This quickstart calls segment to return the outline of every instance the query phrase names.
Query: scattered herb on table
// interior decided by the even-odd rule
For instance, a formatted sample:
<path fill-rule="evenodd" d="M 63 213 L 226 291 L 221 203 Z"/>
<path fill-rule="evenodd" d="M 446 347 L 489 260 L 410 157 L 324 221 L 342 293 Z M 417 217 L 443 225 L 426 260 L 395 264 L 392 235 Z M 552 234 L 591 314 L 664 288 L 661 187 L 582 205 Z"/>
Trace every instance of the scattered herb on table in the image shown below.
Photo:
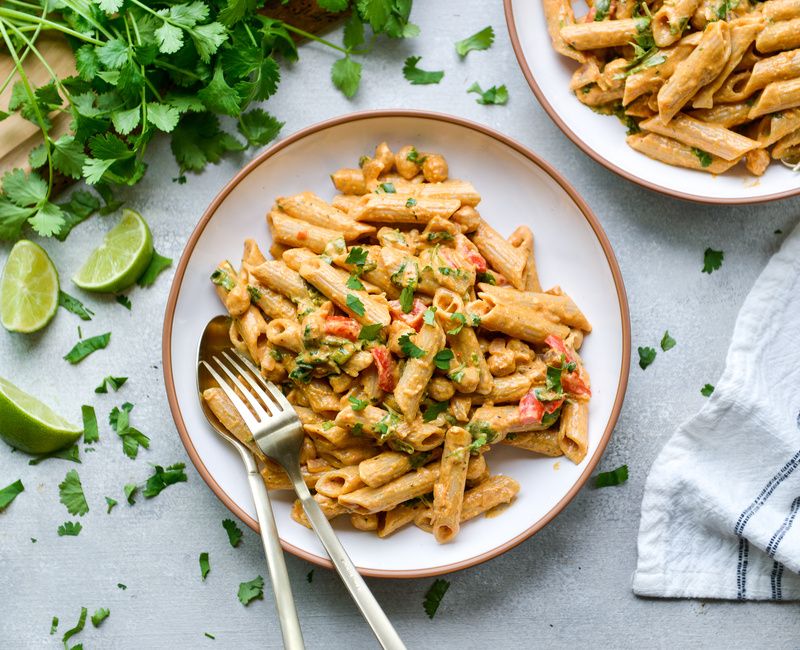
<path fill-rule="evenodd" d="M 127 590 L 127 586 L 126 585 L 122 583 L 118 583 L 117 586 L 120 589 L 124 591 L 125 590 Z"/>
<path fill-rule="evenodd" d="M 125 295 L 120 294 L 115 297 L 116 302 L 124 307 L 130 311 L 132 308 L 132 304 L 130 299 Z"/>
<path fill-rule="evenodd" d="M 204 635 L 205 636 L 210 639 L 215 640 L 216 637 L 213 635 L 207 632 L 205 632 Z"/>
<path fill-rule="evenodd" d="M 620 485 L 628 480 L 628 465 L 623 465 L 611 471 L 599 473 L 595 478 L 594 486 L 597 488 Z"/>
<path fill-rule="evenodd" d="M 83 434 L 83 440 L 84 444 L 91 444 L 99 441 L 99 432 L 95 409 L 90 405 L 82 405 L 81 408 L 83 425 L 84 429 Z"/>
<path fill-rule="evenodd" d="M 87 321 L 91 320 L 94 312 L 85 306 L 81 301 L 61 290 L 59 292 L 59 306 L 76 315 L 82 320 Z"/>
<path fill-rule="evenodd" d="M 66 508 L 69 514 L 82 516 L 89 512 L 89 507 L 85 497 L 79 475 L 77 471 L 73 469 L 67 472 L 64 480 L 59 485 L 59 497 L 60 501 Z"/>
<path fill-rule="evenodd" d="M 186 482 L 188 478 L 185 472 L 185 463 L 176 463 L 165 468 L 159 465 L 154 465 L 154 473 L 147 479 L 142 492 L 143 496 L 148 499 L 152 498 L 158 495 L 167 487 L 180 482 Z"/>
<path fill-rule="evenodd" d="M 73 365 L 78 363 L 96 351 L 107 347 L 112 334 L 108 332 L 103 334 L 81 340 L 66 354 L 63 358 Z"/>
<path fill-rule="evenodd" d="M 78 522 L 72 522 L 68 521 L 57 528 L 57 534 L 60 536 L 78 536 L 82 529 L 82 525 Z"/>
<path fill-rule="evenodd" d="M 39 464 L 43 461 L 51 458 L 66 460 L 80 464 L 79 449 L 77 443 L 68 448 L 58 450 L 37 456 L 29 460 L 28 465 L 35 466 Z"/>
<path fill-rule="evenodd" d="M 650 365 L 652 364 L 656 357 L 656 350 L 651 347 L 638 347 L 639 361 L 639 365 L 642 370 L 646 369 Z"/>
<path fill-rule="evenodd" d="M 126 484 L 123 489 L 124 494 L 129 505 L 135 505 L 135 497 L 138 491 L 138 486 L 135 484 Z"/>
<path fill-rule="evenodd" d="M 56 632 L 59 624 L 59 620 L 57 616 L 54 616 L 52 619 L 50 631 L 50 635 L 54 635 Z"/>
<path fill-rule="evenodd" d="M 712 385 L 707 383 L 702 387 L 700 391 L 703 396 L 706 397 L 710 397 L 716 388 Z"/>
<path fill-rule="evenodd" d="M 109 424 L 122 440 L 124 454 L 132 459 L 137 458 L 139 447 L 149 448 L 150 440 L 147 436 L 134 427 L 130 426 L 130 413 L 133 408 L 132 403 L 126 402 L 120 407 L 114 407 L 109 415 Z"/>
<path fill-rule="evenodd" d="M 0 512 L 3 512 L 7 507 L 18 495 L 24 491 L 24 487 L 21 480 L 17 480 L 4 488 L 0 489 Z"/>
<path fill-rule="evenodd" d="M 662 351 L 667 351 L 675 347 L 677 341 L 672 337 L 670 336 L 668 330 L 664 334 L 660 343 Z"/>
<path fill-rule="evenodd" d="M 509 98 L 508 91 L 505 85 L 497 86 L 493 86 L 484 91 L 476 81 L 468 88 L 467 93 L 476 93 L 480 96 L 476 100 L 477 103 L 484 105 L 505 105 Z"/>
<path fill-rule="evenodd" d="M 440 605 L 442 599 L 449 588 L 450 582 L 444 579 L 436 579 L 426 593 L 423 605 L 425 611 L 429 618 L 433 619 Z"/>
<path fill-rule="evenodd" d="M 721 267 L 724 257 L 724 251 L 718 251 L 708 248 L 704 252 L 704 262 L 702 272 L 710 274 Z"/>
<path fill-rule="evenodd" d="M 106 608 L 98 608 L 91 617 L 92 624 L 95 628 L 99 626 L 110 614 L 110 610 Z"/>
<path fill-rule="evenodd" d="M 238 598 L 243 605 L 247 605 L 254 600 L 263 598 L 263 593 L 264 579 L 260 575 L 251 581 L 240 583 L 238 591 Z"/>
<path fill-rule="evenodd" d="M 107 514 L 110 514 L 111 510 L 118 504 L 118 501 L 114 499 L 107 496 L 105 498 L 108 507 L 107 510 Z"/>
<path fill-rule="evenodd" d="M 461 58 L 465 57 L 469 52 L 474 51 L 486 50 L 490 48 L 494 41 L 495 36 L 493 27 L 489 26 L 472 35 L 455 43 L 455 47 L 456 51 Z"/>
<path fill-rule="evenodd" d="M 223 519 L 222 525 L 228 536 L 229 542 L 232 547 L 237 547 L 241 540 L 243 535 L 242 531 L 232 519 Z"/>
<path fill-rule="evenodd" d="M 95 393 L 102 394 L 108 393 L 108 387 L 112 388 L 115 393 L 124 385 L 128 378 L 126 377 L 122 377 L 106 376 L 102 381 L 99 386 L 95 388 Z"/>
<path fill-rule="evenodd" d="M 148 266 L 136 282 L 141 287 L 145 287 L 150 286 L 155 283 L 157 276 L 172 265 L 172 259 L 162 256 L 155 250 Z"/>
<path fill-rule="evenodd" d="M 201 574 L 202 580 L 205 580 L 210 570 L 209 556 L 208 552 L 201 552 L 199 556 L 199 563 Z"/>
<path fill-rule="evenodd" d="M 313 581 L 314 573 L 314 568 L 307 573 L 307 574 L 306 578 L 308 583 L 310 583 Z"/>
<path fill-rule="evenodd" d="M 421 60 L 421 56 L 411 56 L 405 60 L 403 68 L 403 76 L 413 85 L 419 85 L 438 84 L 442 79 L 444 75 L 444 71 L 426 71 L 417 67 L 417 63 Z"/>
<path fill-rule="evenodd" d="M 83 630 L 85 625 L 88 612 L 87 607 L 82 607 L 78 622 L 76 624 L 74 627 L 66 631 L 62 637 L 62 641 L 64 644 L 65 649 L 68 647 L 67 642 L 68 640 Z"/>

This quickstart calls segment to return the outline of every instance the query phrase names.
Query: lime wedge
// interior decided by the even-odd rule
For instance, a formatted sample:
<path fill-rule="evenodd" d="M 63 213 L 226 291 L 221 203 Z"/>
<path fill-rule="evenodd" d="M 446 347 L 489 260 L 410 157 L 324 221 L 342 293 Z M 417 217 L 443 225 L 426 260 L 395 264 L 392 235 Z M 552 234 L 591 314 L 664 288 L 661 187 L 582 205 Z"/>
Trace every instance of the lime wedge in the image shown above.
<path fill-rule="evenodd" d="M 126 289 L 140 277 L 150 262 L 153 252 L 152 236 L 149 227 L 140 214 L 132 210 L 124 209 L 121 221 L 106 235 L 102 244 L 92 252 L 84 264 L 72 279 L 77 286 L 87 291 L 96 292 L 116 292 Z"/>
<path fill-rule="evenodd" d="M 21 390 L 3 378 L 0 378 L 0 438 L 19 450 L 33 454 L 48 453 L 72 444 L 80 437 L 82 430 L 74 426 L 37 399 Z"/>
<path fill-rule="evenodd" d="M 46 251 L 32 241 L 20 240 L 12 249 L 6 262 L 0 282 L 0 321 L 7 330 L 28 333 L 41 329 L 52 319 L 58 307 L 59 281 L 57 272 Z"/>

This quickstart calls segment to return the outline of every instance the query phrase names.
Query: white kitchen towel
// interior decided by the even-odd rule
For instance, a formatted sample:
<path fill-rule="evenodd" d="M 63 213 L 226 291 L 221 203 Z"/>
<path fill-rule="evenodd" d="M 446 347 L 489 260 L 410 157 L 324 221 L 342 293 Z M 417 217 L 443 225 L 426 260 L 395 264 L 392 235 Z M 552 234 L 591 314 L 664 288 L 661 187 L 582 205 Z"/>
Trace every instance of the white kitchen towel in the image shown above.
<path fill-rule="evenodd" d="M 800 383 L 800 224 L 784 243 L 757 280 L 738 316 L 724 372 L 708 402 L 697 415 L 681 425 L 659 454 L 646 482 L 638 542 L 638 563 L 632 586 L 636 595 L 656 597 L 789 600 L 800 599 Z"/>

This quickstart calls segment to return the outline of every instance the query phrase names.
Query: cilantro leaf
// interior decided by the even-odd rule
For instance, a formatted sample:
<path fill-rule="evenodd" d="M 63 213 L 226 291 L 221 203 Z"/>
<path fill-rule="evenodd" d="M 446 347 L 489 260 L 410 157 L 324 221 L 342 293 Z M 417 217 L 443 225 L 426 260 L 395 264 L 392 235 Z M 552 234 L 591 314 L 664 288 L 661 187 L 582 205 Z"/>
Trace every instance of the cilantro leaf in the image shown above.
<path fill-rule="evenodd" d="M 58 536 L 78 536 L 82 529 L 82 525 L 78 522 L 72 522 L 68 521 L 61 525 L 57 527 L 57 532 Z"/>
<path fill-rule="evenodd" d="M 142 275 L 137 281 L 137 284 L 141 287 L 151 286 L 155 281 L 158 275 L 167 268 L 172 265 L 172 259 L 162 256 L 156 251 L 154 251 L 150 262 Z"/>
<path fill-rule="evenodd" d="M 79 619 L 75 626 L 65 632 L 62 638 L 65 648 L 67 648 L 67 641 L 74 636 L 79 633 L 83 630 L 85 625 L 88 612 L 86 607 L 82 607 Z"/>
<path fill-rule="evenodd" d="M 75 137 L 68 134 L 64 134 L 53 142 L 52 161 L 55 168 L 63 174 L 74 179 L 80 179 L 82 167 L 86 158 L 83 145 L 76 141 Z"/>
<path fill-rule="evenodd" d="M 427 308 L 423 314 L 423 322 L 428 325 L 433 325 L 435 321 L 435 313 L 438 307 L 432 306 Z"/>
<path fill-rule="evenodd" d="M 405 203 L 405 207 L 408 208 L 414 207 L 417 203 L 416 199 L 412 197 L 409 197 Z"/>
<path fill-rule="evenodd" d="M 150 441 L 148 437 L 137 429 L 130 426 L 129 414 L 133 408 L 132 403 L 126 402 L 121 407 L 114 407 L 109 414 L 109 423 L 114 430 L 122 440 L 124 454 L 132 459 L 137 458 L 139 447 L 149 448 Z"/>
<path fill-rule="evenodd" d="M 239 118 L 238 125 L 238 130 L 245 138 L 250 146 L 257 147 L 263 146 L 275 139 L 285 123 L 280 121 L 262 109 L 256 108 L 244 114 Z"/>
<path fill-rule="evenodd" d="M 444 401 L 442 402 L 432 402 L 426 409 L 423 414 L 423 422 L 429 422 L 436 419 L 439 415 L 447 410 L 449 406 L 449 401 Z"/>
<path fill-rule="evenodd" d="M 401 350 L 408 358 L 421 358 L 427 355 L 425 351 L 417 346 L 411 341 L 409 333 L 406 333 L 399 337 L 398 342 Z"/>
<path fill-rule="evenodd" d="M 326 11 L 334 13 L 338 13 L 343 11 L 347 9 L 349 5 L 349 0 L 317 0 L 318 6 Z"/>
<path fill-rule="evenodd" d="M 351 274 L 346 282 L 346 287 L 353 290 L 364 290 L 365 288 L 363 284 L 360 280 L 357 275 Z"/>
<path fill-rule="evenodd" d="M 445 594 L 449 588 L 450 582 L 444 579 L 436 579 L 426 593 L 423 605 L 425 611 L 429 618 L 433 619 L 438 609 Z"/>
<path fill-rule="evenodd" d="M 375 323 L 377 324 L 363 325 L 358 336 L 358 340 L 371 341 L 376 340 L 383 326 L 379 323 Z"/>
<path fill-rule="evenodd" d="M 362 411 L 370 404 L 369 400 L 364 400 L 357 398 L 351 395 L 348 399 L 351 405 L 352 411 Z"/>
<path fill-rule="evenodd" d="M 493 86 L 485 91 L 482 90 L 479 84 L 475 82 L 468 88 L 467 93 L 477 93 L 479 97 L 476 102 L 483 105 L 503 105 L 507 103 L 509 98 L 508 92 L 505 85 L 497 86 Z"/>
<path fill-rule="evenodd" d="M 95 393 L 99 393 L 103 394 L 108 393 L 108 388 L 111 387 L 116 392 L 124 385 L 128 378 L 126 377 L 122 377 L 106 376 L 95 390 Z"/>
<path fill-rule="evenodd" d="M 455 43 L 455 49 L 459 56 L 463 58 L 471 51 L 487 50 L 492 45 L 495 37 L 493 28 L 489 26 L 472 35 Z"/>
<path fill-rule="evenodd" d="M 222 525 L 226 532 L 230 543 L 232 547 L 237 547 L 241 540 L 243 535 L 242 531 L 233 519 L 223 519 Z"/>
<path fill-rule="evenodd" d="M 59 623 L 59 619 L 55 615 L 52 619 L 50 631 L 50 635 L 54 635 L 56 633 Z"/>
<path fill-rule="evenodd" d="M 264 579 L 260 575 L 251 581 L 239 583 L 238 598 L 242 604 L 246 606 L 255 599 L 263 599 L 263 593 Z"/>
<path fill-rule="evenodd" d="M 165 468 L 159 465 L 154 466 L 154 473 L 147 479 L 142 493 L 145 498 L 149 499 L 154 497 L 161 493 L 166 487 L 173 485 L 179 482 L 185 482 L 188 480 L 185 471 L 185 463 L 177 463 Z"/>
<path fill-rule="evenodd" d="M 642 370 L 646 369 L 650 365 L 652 364 L 656 357 L 656 350 L 651 347 L 638 347 L 639 361 L 639 365 Z"/>
<path fill-rule="evenodd" d="M 707 152 L 696 147 L 692 147 L 691 151 L 698 159 L 700 161 L 701 167 L 706 168 L 712 164 L 713 160 L 712 156 Z"/>
<path fill-rule="evenodd" d="M 460 333 L 466 323 L 466 316 L 459 312 L 454 312 L 450 317 L 450 321 L 457 321 L 459 324 L 452 329 L 447 331 L 447 334 L 452 335 L 456 335 Z"/>
<path fill-rule="evenodd" d="M 415 283 L 410 283 L 402 289 L 399 299 L 401 307 L 403 313 L 408 313 L 412 311 L 414 299 Z"/>
<path fill-rule="evenodd" d="M 199 556 L 199 564 L 201 572 L 201 579 L 205 580 L 210 570 L 209 556 L 208 552 L 201 552 Z"/>
<path fill-rule="evenodd" d="M 444 348 L 438 352 L 434 357 L 434 365 L 438 368 L 442 370 L 448 370 L 450 365 L 450 361 L 454 358 L 454 354 L 452 350 L 448 348 Z"/>
<path fill-rule="evenodd" d="M 106 608 L 98 608 L 95 612 L 91 617 L 92 625 L 97 628 L 110 614 L 110 610 Z"/>
<path fill-rule="evenodd" d="M 359 316 L 364 316 L 365 312 L 364 306 L 361 300 L 356 296 L 352 294 L 347 294 L 346 299 L 346 304 L 349 309 L 355 314 Z"/>
<path fill-rule="evenodd" d="M 152 102 L 147 102 L 147 117 L 148 121 L 161 131 L 169 133 L 174 130 L 178 123 L 180 116 L 178 109 L 167 104 Z"/>
<path fill-rule="evenodd" d="M 130 300 L 127 296 L 121 294 L 116 296 L 115 297 L 115 301 L 130 311 L 132 308 L 132 304 Z"/>
<path fill-rule="evenodd" d="M 34 466 L 40 464 L 42 461 L 53 458 L 67 460 L 80 464 L 79 449 L 77 443 L 70 447 L 39 455 L 29 460 L 28 465 Z"/>
<path fill-rule="evenodd" d="M 346 56 L 336 61 L 331 68 L 331 79 L 334 86 L 342 92 L 346 97 L 351 98 L 356 94 L 360 84 L 362 68 L 361 64 L 351 59 L 349 55 Z"/>
<path fill-rule="evenodd" d="M 82 516 L 89 512 L 89 507 L 84 495 L 80 479 L 77 471 L 73 469 L 68 471 L 63 482 L 59 484 L 59 500 L 66 508 L 69 514 Z"/>
<path fill-rule="evenodd" d="M 704 252 L 704 264 L 701 272 L 710 274 L 721 267 L 724 257 L 723 251 L 718 251 L 708 248 Z"/>
<path fill-rule="evenodd" d="M 613 471 L 599 473 L 595 478 L 594 488 L 599 488 L 619 485 L 627 481 L 628 477 L 628 465 L 622 465 L 614 470 Z"/>
<path fill-rule="evenodd" d="M 713 392 L 714 392 L 715 388 L 713 385 L 706 383 L 702 388 L 700 392 L 705 397 L 710 397 Z"/>
<path fill-rule="evenodd" d="M 313 580 L 314 572 L 314 568 L 307 573 L 307 574 L 306 578 L 308 583 L 311 583 Z"/>
<path fill-rule="evenodd" d="M 138 486 L 135 484 L 126 484 L 123 489 L 124 494 L 129 505 L 135 505 L 135 497 L 138 491 Z"/>
<path fill-rule="evenodd" d="M 670 336 L 668 330 L 664 332 L 660 345 L 662 350 L 666 352 L 676 346 L 676 340 Z"/>
<path fill-rule="evenodd" d="M 368 251 L 365 249 L 358 246 L 351 248 L 345 261 L 346 264 L 351 264 L 360 267 L 364 266 L 368 257 Z"/>
<path fill-rule="evenodd" d="M 0 490 L 0 512 L 3 512 L 10 503 L 15 499 L 17 495 L 24 491 L 24 487 L 21 480 L 17 480 Z"/>
<path fill-rule="evenodd" d="M 108 507 L 107 510 L 107 514 L 110 514 L 111 510 L 117 505 L 118 505 L 118 501 L 112 498 L 106 496 L 105 499 Z"/>
<path fill-rule="evenodd" d="M 223 70 L 221 65 L 218 65 L 211 80 L 208 85 L 196 93 L 208 110 L 234 117 L 240 113 L 240 109 L 238 95 L 232 87 L 228 85 L 225 79 Z"/>
<path fill-rule="evenodd" d="M 44 201 L 38 208 L 34 215 L 29 218 L 29 222 L 36 233 L 44 237 L 49 237 L 59 232 L 65 221 L 63 211 L 59 206 L 48 201 Z"/>
<path fill-rule="evenodd" d="M 99 441 L 99 432 L 95 409 L 90 405 L 82 405 L 81 408 L 83 424 L 83 442 L 86 444 L 91 444 Z"/>
<path fill-rule="evenodd" d="M 403 68 L 403 76 L 413 85 L 419 85 L 438 84 L 444 76 L 444 71 L 426 71 L 417 67 L 417 63 L 421 60 L 421 56 L 411 56 L 405 60 Z"/>
<path fill-rule="evenodd" d="M 87 321 L 91 320 L 94 312 L 83 305 L 81 301 L 61 290 L 59 292 L 59 306 L 76 315 L 82 320 Z"/>
<path fill-rule="evenodd" d="M 110 341 L 111 333 L 107 333 L 81 340 L 66 354 L 63 358 L 73 365 L 78 363 L 97 350 L 104 349 Z"/>

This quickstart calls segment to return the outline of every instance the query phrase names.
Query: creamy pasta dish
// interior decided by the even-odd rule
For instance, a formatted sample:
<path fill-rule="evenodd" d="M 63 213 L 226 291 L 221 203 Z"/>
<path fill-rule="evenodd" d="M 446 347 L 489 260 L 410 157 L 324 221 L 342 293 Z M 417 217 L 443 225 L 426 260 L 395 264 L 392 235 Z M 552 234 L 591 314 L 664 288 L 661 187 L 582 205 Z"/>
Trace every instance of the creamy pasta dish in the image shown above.
<path fill-rule="evenodd" d="M 340 169 L 330 177 L 339 193 L 330 203 L 311 192 L 277 198 L 266 218 L 272 237 L 268 260 L 253 239 L 246 240 L 240 266 L 222 261 L 210 277 L 232 320 L 230 335 L 233 346 L 253 359 L 266 378 L 276 383 L 295 407 L 306 434 L 301 454 L 302 474 L 327 517 L 347 516 L 355 527 L 385 537 L 409 523 L 433 534 L 439 543 L 454 539 L 462 523 L 512 501 L 520 488 L 514 478 L 490 473 L 491 447 L 508 444 L 524 453 L 563 456 L 579 464 L 587 453 L 590 382 L 578 351 L 591 325 L 573 300 L 558 285 L 543 291 L 537 272 L 532 231 L 523 224 L 505 239 L 476 211 L 481 197 L 470 182 L 449 179 L 445 158 L 407 146 L 394 153 L 382 142 L 371 157 L 362 158 L 359 169 Z M 285 471 L 259 451 L 246 427 L 220 388 L 209 388 L 202 395 L 220 421 L 258 456 L 269 489 L 291 489 Z M 292 518 L 308 526 L 298 501 Z"/>
<path fill-rule="evenodd" d="M 589 0 L 589 13 L 576 21 L 570 0 L 542 0 L 548 29 L 555 51 L 580 63 L 569 84 L 579 101 L 598 111 L 617 115 L 628 127 L 627 143 L 634 149 L 661 162 L 717 174 L 723 173 L 743 162 L 748 172 L 760 177 L 774 159 L 798 170 L 800 160 L 800 0 L 655 0 L 649 3 L 636 0 Z"/>

